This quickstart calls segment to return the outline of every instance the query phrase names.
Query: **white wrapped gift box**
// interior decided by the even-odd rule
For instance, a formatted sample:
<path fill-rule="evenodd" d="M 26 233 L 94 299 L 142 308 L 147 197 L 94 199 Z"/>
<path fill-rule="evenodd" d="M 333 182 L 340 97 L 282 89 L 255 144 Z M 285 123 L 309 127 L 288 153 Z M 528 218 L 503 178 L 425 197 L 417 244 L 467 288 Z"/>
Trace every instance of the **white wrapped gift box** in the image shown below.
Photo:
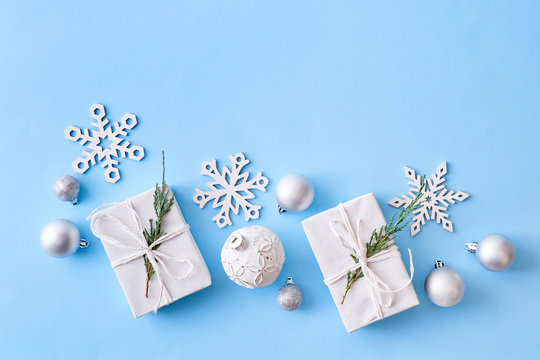
<path fill-rule="evenodd" d="M 96 211 L 90 217 L 92 230 L 101 240 L 124 292 L 133 314 L 137 318 L 211 285 L 211 277 L 204 260 L 175 199 L 170 211 L 163 217 L 162 230 L 166 238 L 157 248 L 147 246 L 141 229 L 149 229 L 149 219 L 157 219 L 153 207 L 153 188 L 121 203 L 115 203 L 110 206 Z M 148 255 L 148 249 L 153 253 L 156 273 L 150 278 L 148 299 L 145 295 L 146 283 L 146 271 L 143 255 Z"/>
<path fill-rule="evenodd" d="M 395 244 L 383 254 L 377 254 L 371 258 L 367 258 L 367 266 L 375 281 L 371 282 L 367 280 L 365 276 L 353 283 L 342 305 L 341 301 L 347 285 L 347 272 L 357 266 L 351 255 L 351 249 L 341 240 L 368 242 L 373 231 L 386 223 L 380 208 L 374 195 L 369 193 L 308 218 L 302 222 L 305 232 L 341 317 L 347 331 L 352 332 L 376 321 L 403 311 L 419 304 L 417 297 L 408 274 Z M 376 281 L 381 281 L 384 286 Z M 385 291 L 380 291 L 381 286 Z"/>

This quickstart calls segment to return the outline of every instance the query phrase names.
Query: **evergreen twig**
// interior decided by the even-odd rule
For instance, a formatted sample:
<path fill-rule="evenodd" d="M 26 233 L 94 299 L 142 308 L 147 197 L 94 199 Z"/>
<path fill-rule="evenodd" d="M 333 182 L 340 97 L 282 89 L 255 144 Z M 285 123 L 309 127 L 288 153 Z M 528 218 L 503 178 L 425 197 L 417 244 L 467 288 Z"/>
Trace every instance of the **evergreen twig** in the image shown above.
<path fill-rule="evenodd" d="M 170 210 L 174 202 L 175 191 L 171 194 L 165 183 L 165 156 L 163 150 L 162 155 L 162 165 L 163 169 L 161 185 L 156 184 L 153 196 L 153 207 L 156 215 L 156 219 L 149 219 L 150 229 L 144 229 L 143 234 L 148 245 L 152 245 L 158 239 L 163 236 L 162 228 L 162 219 Z M 146 271 L 146 287 L 145 296 L 148 298 L 150 280 L 155 273 L 155 271 L 151 263 L 145 254 L 143 257 Z M 158 249 L 160 245 L 159 244 L 151 248 Z"/>
<path fill-rule="evenodd" d="M 371 234 L 369 242 L 366 243 L 366 257 L 368 258 L 381 251 L 385 250 L 394 245 L 394 235 L 402 230 L 410 223 L 411 219 L 407 218 L 421 205 L 423 193 L 422 192 L 425 186 L 425 174 L 421 180 L 421 185 L 416 196 L 406 208 L 402 208 L 396 220 L 395 217 L 396 213 L 393 214 L 389 222 L 385 225 L 381 226 L 378 230 L 376 228 Z M 349 271 L 347 275 L 347 283 L 341 303 L 342 305 L 353 283 L 364 276 L 362 269 L 358 268 L 353 272 Z M 350 255 L 357 264 L 359 260 L 356 253 Z"/>

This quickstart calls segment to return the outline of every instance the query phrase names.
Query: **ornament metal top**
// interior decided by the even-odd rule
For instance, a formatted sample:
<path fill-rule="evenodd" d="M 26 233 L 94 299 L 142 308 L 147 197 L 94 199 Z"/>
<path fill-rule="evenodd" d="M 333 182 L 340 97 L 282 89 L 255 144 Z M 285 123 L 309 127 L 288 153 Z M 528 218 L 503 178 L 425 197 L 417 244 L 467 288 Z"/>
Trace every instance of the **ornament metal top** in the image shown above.
<path fill-rule="evenodd" d="M 513 262 L 515 255 L 515 250 L 513 244 L 506 236 L 499 234 L 490 234 L 481 239 L 479 242 L 470 242 L 465 244 L 465 249 L 472 253 L 475 253 L 478 260 L 483 267 L 491 271 L 502 271 L 510 267 Z"/>
<path fill-rule="evenodd" d="M 278 210 L 280 214 L 287 211 L 294 212 L 299 212 L 305 210 L 310 206 L 314 198 L 314 189 L 312 183 L 305 176 L 298 174 L 290 174 L 283 177 L 277 184 L 275 192 L 276 199 L 278 202 Z"/>
<path fill-rule="evenodd" d="M 78 202 L 78 197 L 80 190 L 80 185 L 77 179 L 70 175 L 62 175 L 56 179 L 53 188 L 54 193 L 57 198 L 63 201 L 70 202 L 75 206 Z"/>
<path fill-rule="evenodd" d="M 79 247 L 83 248 L 88 246 L 88 242 L 86 240 L 82 239 L 78 228 L 73 222 L 65 219 L 58 219 L 48 223 L 41 231 L 40 240 L 41 245 L 44 251 L 50 255 L 56 257 L 65 257 L 73 254 Z"/>

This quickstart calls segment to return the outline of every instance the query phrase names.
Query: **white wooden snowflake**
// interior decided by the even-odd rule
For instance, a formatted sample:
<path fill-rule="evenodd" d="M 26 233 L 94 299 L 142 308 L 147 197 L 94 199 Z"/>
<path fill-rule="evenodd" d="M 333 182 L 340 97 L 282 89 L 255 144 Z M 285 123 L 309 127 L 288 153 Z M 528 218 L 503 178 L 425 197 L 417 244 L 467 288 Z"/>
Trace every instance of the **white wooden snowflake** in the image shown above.
<path fill-rule="evenodd" d="M 197 204 L 202 208 L 211 200 L 214 200 L 212 207 L 214 208 L 221 207 L 219 213 L 211 219 L 216 222 L 218 227 L 222 228 L 228 225 L 232 225 L 230 217 L 230 211 L 237 215 L 241 207 L 244 213 L 246 221 L 258 218 L 261 206 L 251 204 L 248 200 L 255 197 L 251 190 L 256 189 L 265 192 L 269 180 L 260 172 L 253 178 L 249 180 L 249 172 L 241 173 L 242 168 L 247 165 L 250 161 L 246 159 L 244 153 L 239 153 L 229 156 L 232 166 L 230 171 L 225 165 L 221 173 L 218 171 L 216 160 L 209 161 L 202 164 L 202 168 L 201 175 L 205 175 L 215 179 L 206 184 L 212 191 L 204 191 L 197 188 L 193 200 Z"/>
<path fill-rule="evenodd" d="M 422 203 L 418 209 L 413 212 L 411 227 L 411 237 L 418 233 L 427 220 L 431 220 L 435 219 L 437 223 L 441 223 L 442 227 L 449 232 L 453 232 L 453 223 L 448 218 L 449 214 L 446 212 L 449 206 L 449 203 L 453 204 L 457 201 L 462 201 L 469 197 L 467 193 L 460 191 L 456 193 L 452 190 L 448 190 L 443 183 L 447 180 L 443 177 L 447 172 L 447 165 L 446 162 L 439 166 L 431 178 L 426 180 L 427 183 L 423 190 Z M 417 175 L 415 171 L 405 166 L 405 176 L 411 180 L 407 183 L 411 185 L 410 192 L 406 195 L 392 199 L 388 204 L 397 207 L 404 206 L 406 208 L 417 195 L 421 185 L 421 176 Z"/>
<path fill-rule="evenodd" d="M 127 136 L 127 130 L 133 129 L 137 124 L 137 119 L 135 115 L 128 113 L 121 119 L 120 123 L 116 122 L 109 125 L 109 120 L 104 116 L 106 115 L 104 106 L 100 104 L 95 104 L 90 107 L 91 117 L 96 120 L 91 125 L 97 129 L 83 129 L 73 126 L 69 126 L 65 131 L 65 137 L 69 140 L 80 143 L 82 145 L 86 145 L 88 151 L 83 151 L 82 156 L 73 162 L 73 167 L 74 171 L 81 174 L 87 171 L 91 165 L 95 165 L 97 161 L 101 161 L 101 165 L 105 170 L 105 177 L 108 182 L 115 183 L 120 179 L 120 174 L 119 169 L 114 165 L 118 165 L 118 161 L 114 158 L 120 156 L 124 158 L 127 156 L 131 159 L 139 161 L 145 156 L 144 150 L 142 147 L 131 144 L 121 136 Z"/>

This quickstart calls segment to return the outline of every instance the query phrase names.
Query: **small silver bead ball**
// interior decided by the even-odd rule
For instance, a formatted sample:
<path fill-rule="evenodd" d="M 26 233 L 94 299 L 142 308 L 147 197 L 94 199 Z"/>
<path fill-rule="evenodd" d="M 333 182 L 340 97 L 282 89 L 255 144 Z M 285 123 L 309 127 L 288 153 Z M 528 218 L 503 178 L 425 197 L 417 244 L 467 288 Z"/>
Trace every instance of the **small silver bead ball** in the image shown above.
<path fill-rule="evenodd" d="M 77 200 L 80 190 L 80 185 L 77 179 L 70 175 L 62 175 L 56 179 L 53 188 L 56 197 L 60 200 L 73 203 L 75 205 L 77 204 Z"/>
<path fill-rule="evenodd" d="M 508 268 L 513 263 L 515 256 L 515 250 L 513 244 L 506 236 L 498 234 L 493 234 L 483 237 L 478 243 L 476 251 L 476 255 L 481 265 L 491 271 L 502 271 Z"/>
<path fill-rule="evenodd" d="M 465 289 L 465 285 L 463 280 L 459 273 L 452 269 L 446 267 L 440 262 L 441 265 L 430 272 L 426 278 L 424 285 L 426 294 L 431 301 L 436 305 L 443 307 L 449 307 L 455 305 L 460 302 L 460 301 L 464 295 Z"/>
<path fill-rule="evenodd" d="M 48 223 L 41 231 L 40 240 L 41 245 L 44 251 L 50 255 L 56 257 L 65 257 L 73 254 L 81 245 L 81 236 L 79 230 L 75 224 L 68 220 L 62 219 L 58 219 Z"/>
<path fill-rule="evenodd" d="M 282 178 L 277 184 L 275 192 L 276 199 L 282 209 L 292 212 L 298 212 L 307 209 L 312 203 L 314 196 L 314 188 L 310 181 L 305 176 L 297 174 L 289 174 Z"/>
<path fill-rule="evenodd" d="M 293 279 L 289 277 L 287 284 L 281 287 L 278 292 L 276 300 L 279 306 L 283 309 L 289 311 L 293 311 L 299 308 L 302 302 L 303 298 L 302 293 L 298 286 L 291 280 Z"/>

